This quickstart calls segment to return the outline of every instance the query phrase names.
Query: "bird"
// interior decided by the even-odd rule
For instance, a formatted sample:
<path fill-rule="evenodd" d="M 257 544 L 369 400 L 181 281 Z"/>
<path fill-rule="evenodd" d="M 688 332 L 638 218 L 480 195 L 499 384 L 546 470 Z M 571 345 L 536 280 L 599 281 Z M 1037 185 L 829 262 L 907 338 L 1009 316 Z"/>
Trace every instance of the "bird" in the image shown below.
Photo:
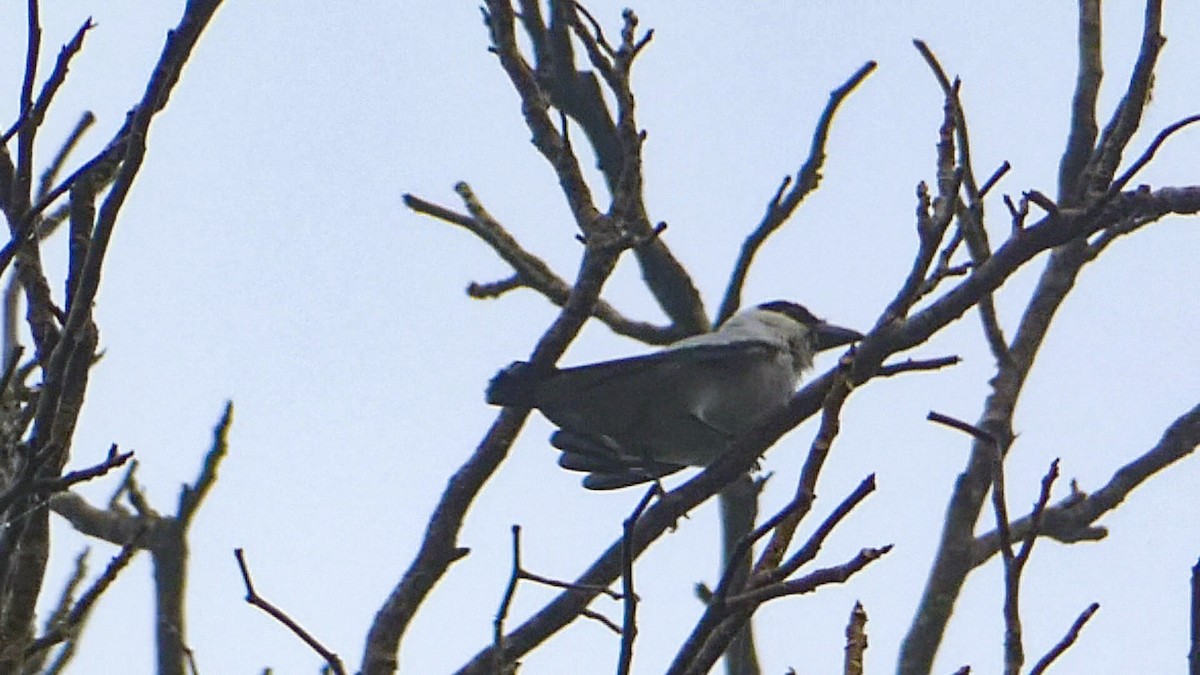
<path fill-rule="evenodd" d="M 485 399 L 491 405 L 537 408 L 557 428 L 549 443 L 562 452 L 558 464 L 565 469 L 586 474 L 581 484 L 590 490 L 611 490 L 653 481 L 690 466 L 706 466 L 721 456 L 735 440 L 790 403 L 803 373 L 812 367 L 815 353 L 861 340 L 862 333 L 819 320 L 801 304 L 779 299 L 739 312 L 711 332 L 682 339 L 657 352 L 574 367 L 537 371 L 525 361 L 513 362 L 490 380 Z"/>

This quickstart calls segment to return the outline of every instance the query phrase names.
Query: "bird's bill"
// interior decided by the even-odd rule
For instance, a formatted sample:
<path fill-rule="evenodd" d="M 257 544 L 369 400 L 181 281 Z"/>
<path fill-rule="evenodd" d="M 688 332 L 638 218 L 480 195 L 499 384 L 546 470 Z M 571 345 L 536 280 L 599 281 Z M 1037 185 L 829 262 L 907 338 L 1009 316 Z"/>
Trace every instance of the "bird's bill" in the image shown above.
<path fill-rule="evenodd" d="M 815 335 L 815 346 L 817 351 L 823 351 L 861 340 L 864 336 L 855 330 L 822 322 L 814 327 Z"/>

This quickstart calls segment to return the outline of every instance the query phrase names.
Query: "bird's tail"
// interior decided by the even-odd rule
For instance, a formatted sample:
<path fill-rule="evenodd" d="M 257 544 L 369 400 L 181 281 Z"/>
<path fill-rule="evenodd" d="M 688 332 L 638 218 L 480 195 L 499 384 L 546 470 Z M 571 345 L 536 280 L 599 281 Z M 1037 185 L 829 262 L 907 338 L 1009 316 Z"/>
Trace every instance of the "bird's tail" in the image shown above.
<path fill-rule="evenodd" d="M 533 406 L 533 401 L 536 381 L 527 362 L 515 361 L 497 373 L 489 382 L 485 395 L 486 402 L 492 405 L 505 406 Z"/>
<path fill-rule="evenodd" d="M 656 480 L 685 468 L 681 465 L 658 462 L 648 459 L 638 459 L 625 454 L 611 439 L 560 429 L 551 436 L 551 445 L 563 451 L 558 463 L 561 467 L 568 470 L 589 473 L 582 481 L 584 487 L 591 490 L 613 490 Z"/>

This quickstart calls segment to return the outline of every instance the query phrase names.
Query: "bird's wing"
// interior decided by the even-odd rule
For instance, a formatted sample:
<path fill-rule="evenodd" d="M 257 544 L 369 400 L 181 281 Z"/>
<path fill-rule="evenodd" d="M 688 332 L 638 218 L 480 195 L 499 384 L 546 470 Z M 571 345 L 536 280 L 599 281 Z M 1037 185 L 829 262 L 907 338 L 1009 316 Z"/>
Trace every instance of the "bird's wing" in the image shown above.
<path fill-rule="evenodd" d="M 563 452 L 558 463 L 565 469 L 588 473 L 582 484 L 593 490 L 615 489 L 655 480 L 691 465 L 705 464 L 722 451 L 734 434 L 715 421 L 697 415 L 717 396 L 741 391 L 738 382 L 758 379 L 764 368 L 775 369 L 781 348 L 766 341 L 730 344 L 703 345 L 561 370 L 537 384 L 534 405 L 561 429 L 551 436 L 551 444 Z"/>
<path fill-rule="evenodd" d="M 749 410 L 761 409 L 761 381 L 776 374 L 787 347 L 769 341 L 703 342 L 660 352 L 537 374 L 520 361 L 499 372 L 489 385 L 486 399 L 492 404 L 536 407 L 560 429 L 551 438 L 552 445 L 563 451 L 559 464 L 567 469 L 589 473 L 583 482 L 590 489 L 614 489 L 657 479 L 690 465 L 704 464 L 723 449 L 742 419 L 716 419 L 696 413 L 708 409 L 717 397 L 732 395 L 745 402 Z M 791 386 L 785 382 L 777 384 L 785 390 Z"/>
<path fill-rule="evenodd" d="M 695 346 L 559 370 L 537 383 L 532 404 L 559 427 L 586 434 L 618 437 L 631 428 L 662 412 L 655 404 L 665 396 L 680 396 L 680 390 L 722 375 L 713 373 L 713 369 L 735 373 L 744 372 L 778 357 L 781 347 L 765 341 Z"/>

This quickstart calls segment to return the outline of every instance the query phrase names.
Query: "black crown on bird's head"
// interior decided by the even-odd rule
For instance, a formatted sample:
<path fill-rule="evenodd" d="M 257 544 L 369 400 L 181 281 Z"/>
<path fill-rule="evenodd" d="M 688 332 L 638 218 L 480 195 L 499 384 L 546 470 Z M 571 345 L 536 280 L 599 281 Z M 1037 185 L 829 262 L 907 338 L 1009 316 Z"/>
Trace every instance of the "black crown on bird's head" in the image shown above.
<path fill-rule="evenodd" d="M 758 309 L 779 313 L 789 317 L 798 322 L 806 325 L 813 326 L 823 322 L 816 317 L 806 308 L 798 303 L 782 300 L 777 300 L 757 305 Z"/>
<path fill-rule="evenodd" d="M 814 347 L 816 351 L 822 351 L 861 340 L 864 336 L 857 331 L 830 324 L 818 318 L 803 306 L 794 302 L 782 300 L 777 300 L 758 305 L 757 309 L 781 314 L 810 329 Z"/>

